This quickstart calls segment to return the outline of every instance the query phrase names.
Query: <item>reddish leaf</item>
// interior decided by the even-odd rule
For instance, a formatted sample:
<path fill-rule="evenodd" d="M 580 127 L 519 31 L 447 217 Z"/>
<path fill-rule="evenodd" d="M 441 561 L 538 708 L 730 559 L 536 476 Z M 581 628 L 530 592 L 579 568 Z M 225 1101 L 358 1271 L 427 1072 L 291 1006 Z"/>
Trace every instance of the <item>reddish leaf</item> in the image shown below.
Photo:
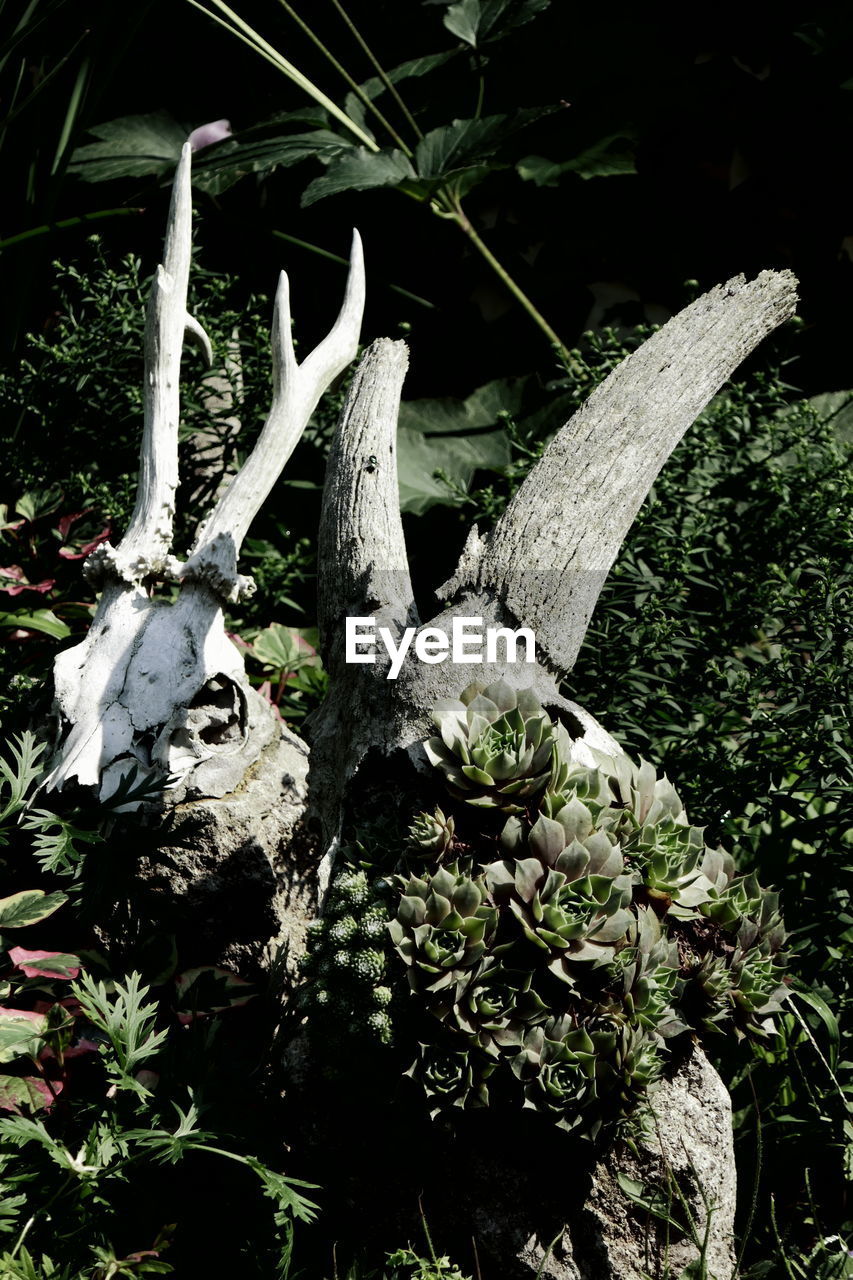
<path fill-rule="evenodd" d="M 23 1077 L 0 1075 L 0 1110 L 11 1111 L 20 1114 L 22 1106 L 31 1111 L 50 1110 L 64 1086 L 61 1081 L 51 1082 L 50 1088 L 44 1080 L 34 1077 Z"/>
<path fill-rule="evenodd" d="M 9 584 L 0 586 L 0 591 L 13 596 L 17 596 L 27 591 L 31 591 L 44 594 L 51 590 L 55 584 L 55 579 L 48 579 L 36 584 L 30 583 L 26 578 L 20 566 L 14 565 L 0 568 L 0 576 L 9 579 Z"/>
<path fill-rule="evenodd" d="M 62 1051 L 62 1056 L 64 1060 L 80 1057 L 90 1053 L 99 1053 L 99 1044 L 83 1037 L 72 1044 L 67 1045 Z M 50 1045 L 46 1045 L 39 1055 L 39 1060 L 44 1061 L 57 1058 L 54 1050 Z"/>
<path fill-rule="evenodd" d="M 82 559 L 89 555 L 96 547 L 108 539 L 111 533 L 111 526 L 107 526 L 93 539 L 76 549 L 70 546 L 62 546 L 59 550 L 60 557 L 67 560 L 77 560 Z"/>
<path fill-rule="evenodd" d="M 27 950 L 21 947 L 9 948 L 8 954 L 13 963 L 28 977 L 42 976 L 70 980 L 77 979 L 80 971 L 80 962 L 78 957 L 70 954 L 37 950 Z"/>
<path fill-rule="evenodd" d="M 56 523 L 56 527 L 63 543 L 67 540 L 69 531 L 74 524 L 92 509 L 86 509 L 83 511 L 69 514 L 60 518 Z"/>

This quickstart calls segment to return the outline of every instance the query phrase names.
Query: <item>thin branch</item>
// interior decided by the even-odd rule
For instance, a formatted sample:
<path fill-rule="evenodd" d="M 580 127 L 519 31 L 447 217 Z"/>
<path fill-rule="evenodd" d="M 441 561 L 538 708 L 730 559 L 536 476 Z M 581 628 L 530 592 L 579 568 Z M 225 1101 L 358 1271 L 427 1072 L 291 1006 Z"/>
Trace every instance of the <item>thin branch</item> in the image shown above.
<path fill-rule="evenodd" d="M 335 57 L 331 51 L 309 25 L 301 17 L 286 0 L 278 0 L 280 4 L 291 18 L 322 53 L 340 76 L 344 79 L 363 106 L 373 114 L 395 143 L 410 158 L 414 155 L 411 149 L 393 127 L 375 103 L 365 92 L 361 86 L 340 62 Z"/>
<path fill-rule="evenodd" d="M 422 139 L 424 135 L 418 125 L 392 81 L 338 0 L 332 0 L 332 3 L 375 69 L 380 79 L 395 101 L 418 138 Z"/>

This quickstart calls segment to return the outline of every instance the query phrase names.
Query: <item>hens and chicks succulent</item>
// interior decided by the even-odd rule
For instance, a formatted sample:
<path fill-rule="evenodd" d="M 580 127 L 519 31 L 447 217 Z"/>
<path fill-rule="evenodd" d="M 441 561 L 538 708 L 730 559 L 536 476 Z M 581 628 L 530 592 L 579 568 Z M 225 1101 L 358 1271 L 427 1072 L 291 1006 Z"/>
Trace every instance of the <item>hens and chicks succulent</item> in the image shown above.
<path fill-rule="evenodd" d="M 346 872 L 323 920 L 308 966 L 314 980 L 310 1005 L 336 1007 L 351 1020 L 356 1005 L 364 1010 L 362 1020 L 384 1044 L 392 1039 L 391 988 L 396 961 L 404 965 L 411 996 L 420 1010 L 417 1053 L 408 1073 L 422 1084 L 434 1114 L 456 1107 L 509 1103 L 546 1112 L 561 1128 L 594 1134 L 605 1116 L 625 1111 L 661 1070 L 672 1041 L 688 1031 L 733 1030 L 738 1036 L 770 1032 L 780 990 L 784 933 L 776 895 L 761 889 L 753 877 L 737 877 L 730 854 L 705 846 L 702 829 L 690 826 L 674 787 L 648 764 L 592 752 L 593 765 L 577 763 L 564 725 L 551 720 L 532 693 L 500 683 L 468 686 L 459 700 L 443 700 L 433 714 L 439 733 L 423 745 L 457 809 L 416 815 L 394 879 L 390 913 L 370 891 L 363 873 Z M 367 915 L 358 918 L 347 894 L 356 875 Z M 481 811 L 480 831 L 471 833 L 471 811 Z"/>

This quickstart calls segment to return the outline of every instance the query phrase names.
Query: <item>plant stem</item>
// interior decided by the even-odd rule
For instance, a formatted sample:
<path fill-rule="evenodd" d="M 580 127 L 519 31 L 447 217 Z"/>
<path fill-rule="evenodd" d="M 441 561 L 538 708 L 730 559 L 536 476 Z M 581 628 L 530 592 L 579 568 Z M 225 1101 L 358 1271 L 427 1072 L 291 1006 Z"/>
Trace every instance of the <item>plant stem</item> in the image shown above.
<path fill-rule="evenodd" d="M 279 0 L 280 4 L 291 18 L 323 54 L 335 69 L 343 78 L 365 108 L 373 113 L 378 121 L 386 130 L 398 147 L 410 158 L 414 155 L 411 149 L 396 131 L 377 106 L 307 23 L 300 16 L 286 0 Z"/>
<path fill-rule="evenodd" d="M 531 300 L 492 252 L 476 231 L 458 199 L 452 199 L 450 215 L 463 231 L 481 255 L 547 338 L 556 351 L 567 372 L 577 372 L 578 365 L 560 338 Z"/>
<path fill-rule="evenodd" d="M 347 259 L 328 250 L 277 229 L 273 229 L 271 234 L 275 237 L 309 251 L 319 256 L 348 268 L 350 264 Z M 435 309 L 435 304 L 423 297 L 396 284 L 380 281 L 390 290 L 428 309 Z"/>
<path fill-rule="evenodd" d="M 357 137 L 360 142 L 373 152 L 380 151 L 378 144 L 354 121 L 311 81 L 271 45 L 253 28 L 221 0 L 209 0 L 231 21 L 226 21 L 213 13 L 198 0 L 186 0 L 194 7 L 234 35 L 262 56 L 305 92 Z"/>
<path fill-rule="evenodd" d="M 392 81 L 344 9 L 339 0 L 331 0 L 334 6 L 352 34 L 372 64 L 385 87 L 392 96 L 418 138 L 423 138 L 423 134 Z"/>
<path fill-rule="evenodd" d="M 52 223 L 41 225 L 13 235 L 0 241 L 0 250 L 35 237 L 47 234 L 52 231 L 77 226 L 88 222 L 95 221 L 109 217 L 144 213 L 144 208 L 120 208 L 98 211 L 56 221 Z"/>

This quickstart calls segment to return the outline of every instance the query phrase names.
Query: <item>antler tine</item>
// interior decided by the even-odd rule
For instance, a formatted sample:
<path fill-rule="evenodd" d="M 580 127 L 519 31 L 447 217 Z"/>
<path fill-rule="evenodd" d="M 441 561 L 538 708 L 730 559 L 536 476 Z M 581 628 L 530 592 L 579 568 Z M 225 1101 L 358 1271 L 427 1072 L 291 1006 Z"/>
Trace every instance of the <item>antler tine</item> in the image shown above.
<path fill-rule="evenodd" d="M 705 294 L 669 322 L 617 368 L 555 437 L 506 509 L 485 544 L 480 543 L 440 593 L 445 599 L 476 586 L 493 593 L 517 619 L 534 629 L 544 663 L 553 671 L 567 673 L 574 664 L 598 597 L 621 544 L 666 459 L 709 400 L 759 342 L 794 314 L 797 298 L 795 277 L 789 272 L 765 271 L 749 283 L 739 276 Z"/>
<path fill-rule="evenodd" d="M 324 390 L 356 355 L 365 297 L 365 279 L 362 247 L 358 232 L 354 230 L 347 287 L 339 316 L 325 339 L 297 366 L 293 349 L 290 320 L 289 287 L 286 274 L 282 272 L 277 292 L 273 328 L 273 398 L 269 416 L 253 451 L 208 518 L 200 525 L 190 558 L 182 571 L 183 578 L 203 578 L 220 594 L 233 598 L 246 583 L 236 575 L 236 558 L 252 520 L 270 492 L 297 443 Z"/>
<path fill-rule="evenodd" d="M 210 349 L 202 328 L 187 315 L 187 295 L 191 256 L 191 178 L 192 150 L 188 142 L 183 147 L 174 182 L 167 227 L 163 265 L 158 267 L 150 296 L 145 326 L 144 415 L 136 504 L 128 527 L 118 547 L 106 557 L 119 577 L 131 583 L 163 570 L 171 546 L 178 473 L 179 378 L 184 332 L 187 327 Z"/>

